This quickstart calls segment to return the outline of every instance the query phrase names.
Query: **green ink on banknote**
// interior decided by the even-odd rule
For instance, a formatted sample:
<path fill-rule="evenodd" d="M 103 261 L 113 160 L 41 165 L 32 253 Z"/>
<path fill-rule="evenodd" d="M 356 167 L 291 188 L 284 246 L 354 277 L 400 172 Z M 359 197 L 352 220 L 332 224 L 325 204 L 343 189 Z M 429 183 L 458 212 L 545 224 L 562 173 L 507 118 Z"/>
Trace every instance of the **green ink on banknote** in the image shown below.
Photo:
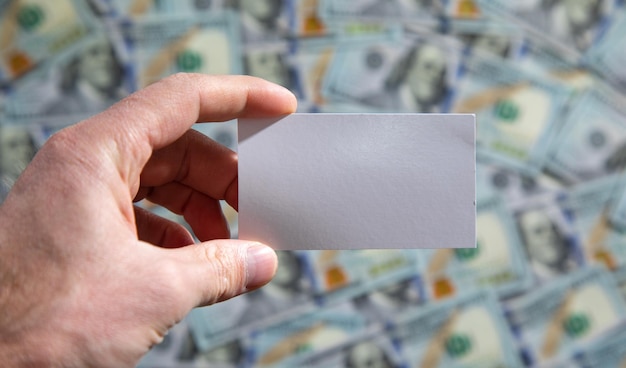
<path fill-rule="evenodd" d="M 479 254 L 479 250 L 478 246 L 475 248 L 460 249 L 455 249 L 454 251 L 455 255 L 458 260 L 463 262 L 465 261 L 469 261 L 476 258 Z"/>
<path fill-rule="evenodd" d="M 197 53 L 192 51 L 187 50 L 178 54 L 177 59 L 177 63 L 178 67 L 181 71 L 188 72 L 200 71 L 203 65 L 203 60 L 202 56 Z"/>
<path fill-rule="evenodd" d="M 17 17 L 18 23 L 24 31 L 31 32 L 37 28 L 38 26 L 42 24 L 45 17 L 45 14 L 41 7 L 36 5 L 26 5 L 21 8 L 18 13 Z"/>
<path fill-rule="evenodd" d="M 523 149 L 519 149 L 511 146 L 503 142 L 496 141 L 492 143 L 491 148 L 495 151 L 501 152 L 509 156 L 514 157 L 520 160 L 526 159 L 528 155 Z"/>
<path fill-rule="evenodd" d="M 503 121 L 509 123 L 516 121 L 519 115 L 519 108 L 516 104 L 509 100 L 499 100 L 494 109 L 497 117 L 498 117 Z"/>
<path fill-rule="evenodd" d="M 589 330 L 590 326 L 590 321 L 587 315 L 583 313 L 575 313 L 571 315 L 564 321 L 563 326 L 564 329 L 569 336 L 574 338 L 579 337 L 585 334 Z"/>
<path fill-rule="evenodd" d="M 468 336 L 460 334 L 455 334 L 446 340 L 445 346 L 447 353 L 453 358 L 459 358 L 465 355 L 470 351 L 472 346 L 470 338 Z"/>

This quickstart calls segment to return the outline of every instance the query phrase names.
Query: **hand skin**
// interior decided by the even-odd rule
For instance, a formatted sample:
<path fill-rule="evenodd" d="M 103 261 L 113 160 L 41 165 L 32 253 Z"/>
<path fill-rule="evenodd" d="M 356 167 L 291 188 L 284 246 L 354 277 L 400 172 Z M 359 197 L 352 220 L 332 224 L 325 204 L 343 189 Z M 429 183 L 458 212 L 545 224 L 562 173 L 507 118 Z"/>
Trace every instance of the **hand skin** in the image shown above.
<path fill-rule="evenodd" d="M 224 121 L 239 117 L 268 117 L 292 113 L 296 107 L 295 97 L 284 88 L 253 77 L 176 74 L 130 96 L 102 113 L 53 135 L 25 170 L 0 208 L 0 361 L 4 367 L 131 367 L 179 321 L 194 307 L 213 304 L 257 288 L 271 281 L 277 266 L 276 253 L 270 248 L 255 242 L 228 239 L 229 232 L 218 202 L 222 198 L 237 209 L 237 157 L 235 153 L 190 129 L 194 122 Z M 147 198 L 184 216 L 201 242 L 197 245 L 184 227 L 134 207 L 132 201 Z"/>

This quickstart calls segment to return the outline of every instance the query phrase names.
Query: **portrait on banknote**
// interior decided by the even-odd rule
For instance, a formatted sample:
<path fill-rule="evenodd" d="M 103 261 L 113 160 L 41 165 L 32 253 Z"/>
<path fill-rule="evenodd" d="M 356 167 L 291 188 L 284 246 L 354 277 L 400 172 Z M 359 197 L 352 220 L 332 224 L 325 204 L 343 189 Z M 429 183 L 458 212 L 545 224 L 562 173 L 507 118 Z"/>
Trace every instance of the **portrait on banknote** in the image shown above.
<path fill-rule="evenodd" d="M 391 368 L 398 367 L 397 365 L 393 364 L 386 351 L 380 346 L 373 341 L 366 340 L 353 345 L 347 348 L 344 353 L 345 361 L 345 368 Z"/>
<path fill-rule="evenodd" d="M 521 237 L 534 272 L 541 279 L 547 279 L 568 273 L 577 267 L 575 256 L 572 251 L 572 246 L 557 222 L 552 219 L 545 210 L 537 209 L 528 209 L 516 214 L 517 223 Z"/>
<path fill-rule="evenodd" d="M 295 84 L 295 72 L 289 63 L 286 47 L 268 45 L 264 47 L 257 46 L 248 49 L 244 52 L 243 61 L 244 73 L 250 75 L 262 78 L 280 85 L 293 91 L 297 90 Z"/>
<path fill-rule="evenodd" d="M 447 82 L 447 62 L 445 52 L 435 45 L 427 42 L 419 42 L 414 45 L 401 57 L 397 61 L 384 81 L 384 89 L 376 94 L 364 97 L 361 102 L 385 109 L 404 111 L 408 110 L 418 112 L 439 112 L 439 106 L 447 96 L 450 88 Z M 366 62 L 374 64 L 376 60 L 376 54 L 370 54 Z"/>
<path fill-rule="evenodd" d="M 272 40 L 276 40 L 286 35 L 288 30 L 288 24 L 285 3 L 281 0 L 231 0 L 226 2 L 226 6 L 239 11 L 241 27 L 241 35 L 244 42 L 252 42 Z"/>
<path fill-rule="evenodd" d="M 562 45 L 574 50 L 583 51 L 589 48 L 598 36 L 602 29 L 602 23 L 609 13 L 612 7 L 612 0 L 531 0 L 515 2 L 506 2 L 499 0 L 491 4 L 486 4 L 490 7 L 500 8 L 519 20 L 523 21 L 528 29 L 535 33 L 536 37 L 554 40 Z"/>
<path fill-rule="evenodd" d="M 24 126 L 10 125 L 4 125 L 0 124 L 0 203 L 2 202 L 15 181 L 32 159 L 36 151 L 36 144 L 28 128 Z"/>
<path fill-rule="evenodd" d="M 547 15 L 548 19 L 545 20 L 552 34 L 566 42 L 570 43 L 578 49 L 583 50 L 587 49 L 591 44 L 598 26 L 603 16 L 603 3 L 608 2 L 605 0 L 543 0 L 542 5 L 542 14 Z"/>
<path fill-rule="evenodd" d="M 121 99 L 125 94 L 123 87 L 124 77 L 124 68 L 111 42 L 102 37 L 90 44 L 65 63 L 58 66 L 58 73 L 57 88 L 59 93 L 57 98 L 51 101 L 45 109 L 46 113 L 67 115 L 71 114 L 97 112 L 103 110 Z"/>
<path fill-rule="evenodd" d="M 373 321 L 387 321 L 394 315 L 408 308 L 414 307 L 423 303 L 424 301 L 419 288 L 418 281 L 413 277 L 407 279 L 396 281 L 378 288 L 372 290 L 354 299 L 354 304 L 358 311 Z"/>

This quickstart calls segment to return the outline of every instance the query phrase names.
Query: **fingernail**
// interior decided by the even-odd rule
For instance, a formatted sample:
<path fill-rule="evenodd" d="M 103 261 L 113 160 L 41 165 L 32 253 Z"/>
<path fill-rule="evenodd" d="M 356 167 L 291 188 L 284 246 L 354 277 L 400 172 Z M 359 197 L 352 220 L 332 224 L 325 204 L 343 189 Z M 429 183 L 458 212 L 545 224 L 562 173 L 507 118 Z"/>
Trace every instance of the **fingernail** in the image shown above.
<path fill-rule="evenodd" d="M 275 251 L 269 247 L 261 244 L 257 244 L 249 247 L 247 251 L 247 277 L 246 290 L 252 290 L 264 285 L 270 281 L 276 272 L 277 262 L 277 257 Z"/>

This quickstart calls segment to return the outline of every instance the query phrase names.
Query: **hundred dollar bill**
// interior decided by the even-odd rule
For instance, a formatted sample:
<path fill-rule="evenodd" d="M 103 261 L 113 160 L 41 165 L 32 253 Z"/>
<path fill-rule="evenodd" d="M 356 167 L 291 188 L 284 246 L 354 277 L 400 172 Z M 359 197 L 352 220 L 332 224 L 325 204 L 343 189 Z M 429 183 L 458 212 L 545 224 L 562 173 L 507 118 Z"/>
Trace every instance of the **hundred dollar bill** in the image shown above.
<path fill-rule="evenodd" d="M 299 37 L 321 37 L 330 35 L 332 31 L 330 27 L 322 17 L 320 10 L 320 0 L 296 0 L 291 3 L 293 15 L 292 16 L 292 28 L 291 33 Z"/>
<path fill-rule="evenodd" d="M 576 186 L 569 192 L 562 206 L 572 213 L 574 219 L 573 225 L 578 233 L 586 259 L 592 262 L 601 263 L 611 270 L 626 264 L 626 234 L 614 228 L 610 219 L 611 208 L 613 204 L 624 189 L 624 182 L 619 176 L 614 175 Z"/>
<path fill-rule="evenodd" d="M 205 351 L 194 351 L 192 357 L 193 366 L 197 368 L 205 367 L 218 368 L 237 368 L 249 366 L 247 356 L 250 349 L 248 345 L 248 340 L 247 336 L 242 336 L 232 340 L 211 348 Z"/>
<path fill-rule="evenodd" d="M 329 22 L 339 22 L 352 21 L 356 19 L 381 20 L 388 22 L 402 21 L 421 24 L 425 26 L 434 27 L 438 25 L 438 21 L 444 10 L 442 1 L 438 0 L 359 0 L 321 0 L 320 5 L 320 11 L 322 18 Z"/>
<path fill-rule="evenodd" d="M 443 367 L 479 367 L 484 368 L 507 367 L 523 367 L 516 349 L 513 338 L 504 319 L 502 311 L 497 300 L 493 294 L 485 292 L 471 292 L 444 302 L 435 303 L 415 309 L 397 317 L 392 335 L 398 342 L 399 348 L 407 366 L 428 368 Z"/>
<path fill-rule="evenodd" d="M 315 309 L 314 293 L 308 273 L 301 255 L 290 251 L 278 251 L 279 267 L 272 281 L 263 288 L 239 297 L 207 307 L 193 310 L 190 315 L 191 327 L 196 343 L 202 352 L 226 342 L 251 330 L 290 318 L 297 314 Z"/>
<path fill-rule="evenodd" d="M 126 75 L 128 68 L 128 59 L 121 45 L 121 39 L 115 38 L 117 34 L 113 31 L 107 32 L 94 32 L 69 46 L 61 52 L 48 60 L 37 69 L 17 81 L 7 96 L 4 116 L 9 120 L 18 123 L 26 124 L 35 120 L 43 120 L 47 121 L 65 119 L 67 125 L 74 123 L 85 117 L 102 111 L 130 93 L 131 87 Z"/>
<path fill-rule="evenodd" d="M 4 124 L 0 123 L 0 204 L 3 202 L 15 182 L 32 159 L 41 145 L 38 145 L 34 135 L 36 126 L 14 125 Z"/>
<path fill-rule="evenodd" d="M 270 43 L 256 43 L 243 46 L 243 70 L 245 74 L 259 77 L 282 86 L 292 91 L 297 97 L 301 97 L 302 95 L 297 77 L 294 63 L 291 57 L 289 45 L 285 42 L 274 42 Z"/>
<path fill-rule="evenodd" d="M 392 249 L 390 250 L 331 250 L 311 251 L 305 253 L 308 268 L 312 270 L 313 284 L 316 291 L 321 297 L 325 303 L 333 303 L 348 300 L 376 289 L 390 285 L 397 281 L 413 276 L 418 273 L 420 261 L 418 253 L 414 250 L 408 249 Z"/>
<path fill-rule="evenodd" d="M 191 16 L 200 12 L 206 12 L 219 10 L 223 9 L 225 0 L 111 0 L 113 9 L 117 15 L 133 18 L 137 18 L 148 15 L 170 15 L 174 14 Z"/>
<path fill-rule="evenodd" d="M 292 53 L 291 58 L 295 73 L 294 79 L 298 87 L 299 101 L 311 106 L 315 109 L 327 106 L 330 102 L 323 93 L 323 83 L 330 69 L 331 63 L 338 51 L 342 49 L 339 40 L 344 39 L 352 47 L 356 44 L 365 45 L 371 42 L 387 42 L 395 38 L 397 30 L 391 27 L 383 28 L 375 26 L 359 28 L 356 24 L 354 29 L 346 30 L 345 38 L 340 38 L 333 36 L 303 39 L 298 39 L 292 46 Z"/>
<path fill-rule="evenodd" d="M 562 112 L 570 92 L 568 89 L 542 76 L 525 72 L 502 60 L 474 56 L 465 62 L 466 70 L 458 85 L 453 112 L 477 113 L 477 154 L 480 159 L 485 158 L 502 165 L 525 172 L 530 175 L 536 175 L 544 166 L 548 147 L 554 136 L 554 122 Z"/>
<path fill-rule="evenodd" d="M 624 67 L 626 60 L 626 53 L 624 48 L 626 44 L 624 36 L 626 33 L 626 15 L 622 14 L 619 18 L 599 42 L 587 53 L 584 64 L 590 68 L 600 73 L 608 82 L 617 87 L 622 91 L 626 90 L 626 71 Z"/>
<path fill-rule="evenodd" d="M 380 331 L 381 327 L 368 322 L 366 318 L 359 314 L 350 303 L 343 303 L 327 308 L 322 308 L 309 313 L 299 315 L 291 320 L 275 324 L 256 331 L 251 335 L 252 367 L 293 367 L 300 366 L 300 362 L 329 349 L 335 346 L 347 343 L 355 337 L 376 331 Z"/>
<path fill-rule="evenodd" d="M 585 263 L 584 255 L 581 249 L 578 233 L 573 227 L 571 213 L 561 207 L 562 192 L 547 192 L 549 193 L 527 198 L 524 202 L 518 203 L 512 209 L 516 224 L 530 265 L 537 281 L 541 283 L 561 277 L 578 269 Z"/>
<path fill-rule="evenodd" d="M 424 275 L 429 291 L 433 298 L 438 299 L 453 296 L 468 290 L 487 288 L 496 292 L 499 297 L 507 297 L 523 291 L 533 283 L 533 275 L 526 262 L 523 247 L 513 217 L 502 200 L 497 196 L 490 199 L 478 202 L 476 218 L 477 244 L 476 248 L 466 249 L 442 249 L 425 251 L 427 259 L 427 265 Z"/>
<path fill-rule="evenodd" d="M 295 80 L 298 85 L 300 94 L 300 100 L 313 106 L 317 107 L 325 105 L 327 102 L 322 93 L 322 83 L 328 71 L 330 63 L 337 49 L 337 43 L 331 38 L 322 38 L 323 41 L 317 40 L 314 42 L 300 40 L 295 45 L 295 49 L 292 58 L 294 62 Z"/>
<path fill-rule="evenodd" d="M 187 16 L 145 17 L 130 24 L 125 30 L 133 51 L 131 56 L 134 63 L 134 77 L 138 88 L 142 88 L 166 76 L 179 72 L 190 72 L 210 74 L 241 74 L 241 52 L 239 38 L 237 18 L 231 11 L 222 13 L 191 17 Z"/>
<path fill-rule="evenodd" d="M 325 368 L 329 367 L 344 368 L 396 368 L 404 367 L 403 361 L 394 345 L 394 343 L 388 335 L 381 333 L 376 333 L 358 336 L 354 336 L 347 343 L 339 345 L 315 355 L 299 363 L 299 367 L 308 368 Z"/>
<path fill-rule="evenodd" d="M 524 201 L 529 197 L 563 189 L 562 183 L 542 173 L 532 176 L 519 171 L 508 168 L 482 160 L 477 162 L 476 169 L 476 178 L 477 200 L 492 198 L 494 196 L 501 196 L 507 203 L 518 203 Z"/>
<path fill-rule="evenodd" d="M 578 93 L 593 86 L 595 77 L 590 69 L 581 66 L 578 59 L 569 57 L 546 45 L 531 38 L 526 37 L 523 50 L 516 61 L 519 66 L 528 71 L 547 76 L 564 85 L 570 88 L 573 92 Z"/>
<path fill-rule="evenodd" d="M 615 227 L 615 230 L 621 233 L 626 230 L 626 191 L 622 191 L 619 195 L 616 196 L 616 199 L 609 214 L 609 221 L 611 225 Z"/>
<path fill-rule="evenodd" d="M 626 366 L 626 323 L 623 322 L 594 339 L 574 354 L 575 361 L 580 367 L 587 368 L 618 368 Z"/>
<path fill-rule="evenodd" d="M 288 0 L 238 0 L 232 1 L 226 0 L 225 7 L 231 9 L 238 13 L 240 19 L 241 39 L 244 43 L 276 41 L 289 36 L 290 32 L 290 24 L 292 17 L 291 9 L 294 1 Z"/>
<path fill-rule="evenodd" d="M 620 266 L 612 271 L 612 275 L 617 284 L 618 290 L 619 290 L 619 294 L 625 302 L 626 300 L 626 266 Z"/>
<path fill-rule="evenodd" d="M 360 313 L 373 323 L 390 324 L 394 316 L 408 310 L 424 304 L 427 300 L 423 287 L 421 277 L 415 275 L 402 279 L 396 280 L 391 283 L 376 287 L 363 294 L 357 296 L 352 300 L 354 305 Z"/>
<path fill-rule="evenodd" d="M 622 322 L 626 314 L 626 307 L 618 292 L 615 282 L 605 270 L 598 268 L 586 268 L 550 283 L 507 303 L 508 316 L 528 354 L 530 364 L 539 365 L 570 356 L 580 347 L 595 337 Z"/>
<path fill-rule="evenodd" d="M 572 183 L 579 183 L 621 171 L 626 165 L 626 112 L 623 107 L 623 97 L 606 90 L 596 89 L 585 93 L 570 110 L 552 145 L 547 163 L 547 167 L 551 172 Z"/>
<path fill-rule="evenodd" d="M 484 16 L 480 9 L 480 7 L 477 0 L 449 0 L 445 2 L 445 8 L 444 13 L 447 18 L 455 20 L 461 20 L 470 21 L 483 20 Z"/>
<path fill-rule="evenodd" d="M 333 60 L 323 87 L 326 97 L 333 102 L 345 102 L 362 104 L 382 112 L 445 112 L 449 110 L 459 66 L 461 47 L 455 39 L 434 34 L 405 32 L 401 40 L 382 42 L 373 42 L 366 46 L 343 47 Z"/>
<path fill-rule="evenodd" d="M 14 0 L 0 2 L 0 83 L 11 81 L 31 70 L 36 66 L 68 48 L 88 35 L 94 27 L 96 20 L 85 1 L 73 0 L 61 0 L 52 2 L 44 0 Z"/>
<path fill-rule="evenodd" d="M 543 1 L 527 0 L 514 2 L 503 0 L 478 0 L 482 9 L 496 16 L 518 23 L 523 26 L 525 30 L 536 38 L 548 43 L 553 47 L 560 49 L 571 54 L 581 53 L 587 50 L 593 44 L 610 22 L 617 6 L 616 0 L 568 1 Z"/>
<path fill-rule="evenodd" d="M 507 23 L 490 20 L 475 21 L 458 20 L 454 19 L 449 21 L 447 32 L 463 41 L 469 54 L 478 53 L 510 60 L 518 59 L 524 48 L 525 42 L 524 35 L 519 26 Z"/>

